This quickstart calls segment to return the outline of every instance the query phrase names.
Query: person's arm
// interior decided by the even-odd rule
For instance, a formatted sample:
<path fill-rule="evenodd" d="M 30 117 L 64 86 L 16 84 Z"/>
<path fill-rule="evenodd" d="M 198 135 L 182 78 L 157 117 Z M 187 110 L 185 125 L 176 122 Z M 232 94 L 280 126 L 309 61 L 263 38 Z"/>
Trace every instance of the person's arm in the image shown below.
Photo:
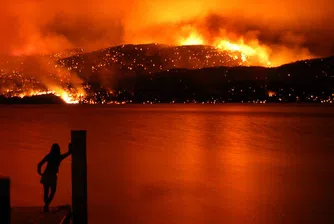
<path fill-rule="evenodd" d="M 38 170 L 37 170 L 39 175 L 42 175 L 41 169 L 45 162 L 46 164 L 47 160 L 47 156 L 45 156 L 38 164 Z"/>
<path fill-rule="evenodd" d="M 61 155 L 61 160 L 65 159 L 66 158 L 72 154 L 72 145 L 73 144 L 69 143 L 68 150 L 68 152 Z"/>

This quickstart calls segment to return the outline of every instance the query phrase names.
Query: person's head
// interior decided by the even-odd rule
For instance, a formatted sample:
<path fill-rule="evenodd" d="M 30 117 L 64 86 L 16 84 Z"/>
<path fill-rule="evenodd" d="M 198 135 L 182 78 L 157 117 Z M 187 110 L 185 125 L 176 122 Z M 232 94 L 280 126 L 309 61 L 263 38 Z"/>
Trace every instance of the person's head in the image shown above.
<path fill-rule="evenodd" d="M 55 143 L 54 143 L 51 148 L 50 153 L 50 155 L 55 156 L 60 156 L 60 148 L 59 144 Z"/>

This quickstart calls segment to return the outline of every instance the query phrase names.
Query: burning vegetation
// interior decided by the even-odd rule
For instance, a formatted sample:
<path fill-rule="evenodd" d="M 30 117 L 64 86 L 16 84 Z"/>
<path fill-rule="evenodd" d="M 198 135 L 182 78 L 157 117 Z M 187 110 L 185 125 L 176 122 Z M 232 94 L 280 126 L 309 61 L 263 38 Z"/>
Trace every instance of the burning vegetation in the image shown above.
<path fill-rule="evenodd" d="M 18 97 L 33 96 L 47 94 L 53 94 L 61 98 L 67 103 L 76 103 L 83 102 L 86 96 L 86 90 L 90 91 L 91 87 L 87 84 L 97 73 L 98 76 L 96 81 L 111 89 L 113 88 L 112 78 L 108 76 L 134 76 L 138 73 L 143 73 L 152 74 L 157 72 L 166 71 L 179 68 L 190 69 L 199 69 L 207 67 L 232 66 L 248 66 L 256 61 L 258 66 L 269 61 L 264 61 L 254 53 L 254 49 L 241 44 L 239 45 L 221 41 L 217 46 L 201 45 L 195 37 L 191 36 L 181 42 L 179 46 L 154 44 L 138 45 L 123 45 L 87 54 L 77 50 L 70 52 L 59 53 L 51 55 L 13 56 L 0 61 L 1 71 L 0 69 L 1 87 L 0 94 L 9 97 Z M 94 103 L 94 100 L 89 100 L 88 103 Z M 108 77 L 103 81 L 103 75 Z"/>
<path fill-rule="evenodd" d="M 304 101 L 333 102 L 332 98 L 334 78 L 334 63 L 333 58 L 317 59 L 298 62 L 277 67 L 249 67 L 249 61 L 243 59 L 243 53 L 239 51 L 225 51 L 213 46 L 199 45 L 187 45 L 179 46 L 151 44 L 143 45 L 124 45 L 108 48 L 90 53 L 74 53 L 65 58 L 59 57 L 60 54 L 33 56 L 21 56 L 13 57 L 2 60 L 0 78 L 0 93 L 8 98 L 45 95 L 52 94 L 61 98 L 67 103 L 110 104 L 138 103 L 199 102 L 256 102 L 279 101 L 300 102 Z"/>

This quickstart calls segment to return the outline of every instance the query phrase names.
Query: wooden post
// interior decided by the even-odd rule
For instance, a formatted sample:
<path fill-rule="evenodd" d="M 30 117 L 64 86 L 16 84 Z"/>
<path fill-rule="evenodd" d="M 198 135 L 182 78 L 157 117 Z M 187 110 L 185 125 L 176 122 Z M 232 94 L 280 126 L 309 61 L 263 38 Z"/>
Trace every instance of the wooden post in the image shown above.
<path fill-rule="evenodd" d="M 87 215 L 87 174 L 86 141 L 86 131 L 79 130 L 81 131 L 71 131 L 72 155 L 72 205 L 73 217 L 72 215 L 73 224 L 88 224 Z"/>
<path fill-rule="evenodd" d="M 10 180 L 11 179 L 7 178 L 0 177 L 0 223 L 6 224 L 10 224 L 11 220 L 10 219 L 11 217 L 10 212 L 11 214 L 10 195 Z"/>

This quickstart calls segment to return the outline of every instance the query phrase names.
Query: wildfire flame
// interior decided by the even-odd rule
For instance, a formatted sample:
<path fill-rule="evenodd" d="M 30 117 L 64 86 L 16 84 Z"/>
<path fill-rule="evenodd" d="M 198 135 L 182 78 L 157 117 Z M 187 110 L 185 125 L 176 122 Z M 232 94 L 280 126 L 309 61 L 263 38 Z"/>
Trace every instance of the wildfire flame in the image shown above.
<path fill-rule="evenodd" d="M 80 93 L 72 94 L 65 90 L 61 89 L 56 89 L 58 90 L 39 91 L 34 91 L 24 92 L 17 95 L 13 94 L 12 96 L 17 96 L 21 98 L 34 96 L 47 95 L 52 94 L 61 98 L 65 103 L 70 104 L 78 104 L 80 101 L 85 95 L 84 93 Z M 7 90 L 8 94 L 10 91 L 11 90 Z"/>
<path fill-rule="evenodd" d="M 243 62 L 249 62 L 249 58 L 254 58 L 259 59 L 260 65 L 269 67 L 273 65 L 272 64 L 269 59 L 269 51 L 267 47 L 259 45 L 256 41 L 252 41 L 254 43 L 246 44 L 243 39 L 239 39 L 236 43 L 228 39 L 220 38 L 216 38 L 215 41 L 211 42 L 208 41 L 194 29 L 192 29 L 189 34 L 184 37 L 179 38 L 178 44 L 182 46 L 187 45 L 210 45 L 214 47 L 223 51 L 228 51 L 232 53 L 236 52 L 240 54 Z M 238 55 L 233 55 L 234 59 L 238 59 Z"/>
<path fill-rule="evenodd" d="M 204 41 L 202 37 L 196 33 L 194 32 L 193 32 L 189 34 L 187 38 L 182 38 L 180 41 L 180 45 L 203 45 L 204 43 Z"/>
<path fill-rule="evenodd" d="M 78 104 L 80 102 L 80 98 L 84 97 L 84 94 L 82 93 L 74 95 L 69 93 L 64 90 L 60 90 L 60 91 L 54 93 L 54 95 L 58 96 L 59 97 L 68 104 Z"/>
<path fill-rule="evenodd" d="M 53 57 L 48 56 L 44 57 L 38 57 L 32 62 L 36 64 L 33 68 L 27 67 L 28 74 L 32 74 L 37 73 L 36 77 L 42 85 L 37 87 L 38 86 L 23 85 L 17 88 L 7 89 L 5 95 L 8 97 L 18 97 L 22 98 L 27 97 L 42 95 L 47 95 L 52 94 L 62 99 L 65 103 L 70 104 L 78 104 L 86 96 L 86 92 L 85 92 L 80 79 L 77 75 L 66 68 L 58 67 L 56 59 L 57 59 L 56 55 L 52 55 Z M 5 74 L 17 81 L 14 77 L 24 77 L 24 72 L 20 69 L 22 65 L 29 64 L 30 60 L 29 62 L 22 60 L 19 65 L 15 64 L 8 67 L 3 66 L 7 69 L 1 71 Z M 12 55 L 16 56 L 33 55 L 37 55 L 33 53 L 34 46 L 31 46 L 24 49 L 13 51 Z M 70 83 L 70 87 L 63 87 Z M 46 76 L 42 74 L 50 74 L 50 76 Z M 19 81 L 24 82 L 25 78 Z M 36 72 L 35 67 L 39 67 Z M 10 72 L 12 68 L 13 72 Z"/>

